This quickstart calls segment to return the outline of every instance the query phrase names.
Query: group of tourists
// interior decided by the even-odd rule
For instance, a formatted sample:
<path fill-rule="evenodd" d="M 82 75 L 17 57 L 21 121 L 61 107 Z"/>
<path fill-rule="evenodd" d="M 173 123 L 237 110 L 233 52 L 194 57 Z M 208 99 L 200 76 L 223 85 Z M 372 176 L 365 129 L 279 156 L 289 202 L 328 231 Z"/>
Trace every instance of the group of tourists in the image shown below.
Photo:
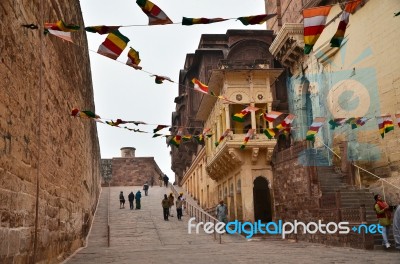
<path fill-rule="evenodd" d="M 382 236 L 383 240 L 382 243 L 385 248 L 388 249 L 391 247 L 390 241 L 389 243 L 390 228 L 393 222 L 393 236 L 395 241 L 395 245 L 396 249 L 400 250 L 400 206 L 398 206 L 394 213 L 393 220 L 392 215 L 393 208 L 386 203 L 379 194 L 374 195 L 375 202 L 374 209 L 376 213 L 379 223 L 382 227 Z"/>
<path fill-rule="evenodd" d="M 162 208 L 163 208 L 163 212 L 164 220 L 167 221 L 169 220 L 168 217 L 173 217 L 173 213 L 172 208 L 174 204 L 174 197 L 172 192 L 171 192 L 168 197 L 167 194 L 164 194 L 164 198 L 161 202 Z M 183 193 L 180 193 L 176 200 L 175 204 L 177 213 L 177 216 L 178 220 L 182 220 L 184 199 L 183 197 Z"/>
<path fill-rule="evenodd" d="M 141 194 L 140 190 L 138 190 L 135 195 L 133 192 L 130 192 L 128 196 L 128 200 L 130 205 L 130 208 L 131 210 L 136 209 L 141 209 Z M 120 209 L 124 209 L 125 199 L 123 192 L 124 191 L 121 191 L 119 197 L 120 205 Z M 133 204 L 136 199 L 136 208 L 134 208 L 134 204 Z"/>

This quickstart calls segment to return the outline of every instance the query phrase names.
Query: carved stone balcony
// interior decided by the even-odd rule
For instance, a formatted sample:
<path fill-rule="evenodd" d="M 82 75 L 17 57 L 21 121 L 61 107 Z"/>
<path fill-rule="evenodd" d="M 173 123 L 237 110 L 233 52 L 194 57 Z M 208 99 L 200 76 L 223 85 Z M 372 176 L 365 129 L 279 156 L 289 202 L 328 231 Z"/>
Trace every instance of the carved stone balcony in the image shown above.
<path fill-rule="evenodd" d="M 270 47 L 269 50 L 274 57 L 284 66 L 289 68 L 294 67 L 297 62 L 302 58 L 304 51 L 304 29 L 303 24 L 293 23 L 285 23 L 277 35 Z"/>
<path fill-rule="evenodd" d="M 244 164 L 245 155 L 244 154 L 245 151 L 251 151 L 251 162 L 254 163 L 260 158 L 259 153 L 267 153 L 262 155 L 267 165 L 271 160 L 273 150 L 276 144 L 276 139 L 269 140 L 264 134 L 256 134 L 253 139 L 249 140 L 244 150 L 241 150 L 240 147 L 243 143 L 246 134 L 231 134 L 213 151 L 212 155 L 208 157 L 206 167 L 207 172 L 211 179 L 216 180 L 220 179 L 227 175 L 230 172 L 234 170 L 238 167 Z"/>

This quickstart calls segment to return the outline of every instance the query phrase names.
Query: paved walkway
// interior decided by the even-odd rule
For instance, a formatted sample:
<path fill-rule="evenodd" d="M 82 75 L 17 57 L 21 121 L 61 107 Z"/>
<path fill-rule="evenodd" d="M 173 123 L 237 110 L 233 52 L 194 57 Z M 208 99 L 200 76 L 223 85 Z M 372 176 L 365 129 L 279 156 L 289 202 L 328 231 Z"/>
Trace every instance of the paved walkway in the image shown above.
<path fill-rule="evenodd" d="M 169 194 L 170 189 L 156 186 L 149 189 L 149 196 L 145 196 L 142 191 L 142 210 L 130 210 L 128 200 L 125 205 L 125 209 L 119 209 L 119 192 L 123 190 L 126 200 L 130 191 L 136 192 L 141 187 L 110 187 L 110 196 L 111 246 L 107 247 L 107 209 L 108 188 L 103 188 L 93 226 L 90 233 L 87 247 L 79 250 L 64 262 L 68 264 L 81 263 L 95 263 L 99 264 L 106 263 L 121 264 L 130 263 L 176 263 L 183 264 L 210 263 L 214 264 L 223 263 L 297 263 L 400 263 L 400 254 L 391 252 L 358 250 L 350 248 L 330 247 L 324 245 L 301 242 L 296 243 L 275 238 L 260 240 L 255 239 L 249 240 L 237 235 L 223 235 L 221 244 L 214 240 L 212 235 L 204 234 L 188 234 L 187 228 L 189 216 L 184 215 L 183 221 L 178 221 L 174 211 L 174 217 L 170 217 L 170 221 L 163 221 L 161 202 L 164 194 Z"/>

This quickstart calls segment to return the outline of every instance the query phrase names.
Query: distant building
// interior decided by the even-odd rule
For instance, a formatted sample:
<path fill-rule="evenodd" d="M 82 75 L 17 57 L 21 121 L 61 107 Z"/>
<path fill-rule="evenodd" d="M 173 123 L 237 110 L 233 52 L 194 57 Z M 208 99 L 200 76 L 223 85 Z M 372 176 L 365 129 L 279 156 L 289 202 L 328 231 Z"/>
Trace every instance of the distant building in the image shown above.
<path fill-rule="evenodd" d="M 110 159 L 101 159 L 102 186 L 108 186 L 108 182 L 112 186 L 142 186 L 145 182 L 157 184 L 159 176 L 163 174 L 153 157 L 135 157 L 135 148 L 131 147 L 123 147 L 121 150 L 121 157 L 117 157 Z"/>

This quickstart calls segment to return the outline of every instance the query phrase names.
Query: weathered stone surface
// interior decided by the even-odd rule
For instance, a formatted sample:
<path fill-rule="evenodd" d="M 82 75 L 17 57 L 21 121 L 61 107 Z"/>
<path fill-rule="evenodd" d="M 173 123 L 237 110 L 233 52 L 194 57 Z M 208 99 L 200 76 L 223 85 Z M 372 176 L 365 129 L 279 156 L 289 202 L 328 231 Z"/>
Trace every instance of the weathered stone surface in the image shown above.
<path fill-rule="evenodd" d="M 163 174 L 155 161 L 153 157 L 132 157 L 128 158 L 114 158 L 110 160 L 101 159 L 102 165 L 103 169 L 104 168 L 111 165 L 111 174 L 106 175 L 108 169 L 105 171 L 103 170 L 103 179 L 111 179 L 110 184 L 112 186 L 140 186 L 147 182 L 151 185 L 151 183 L 157 184 L 159 176 Z"/>
<path fill-rule="evenodd" d="M 62 18 L 65 22 L 84 26 L 79 1 L 64 2 L 57 0 L 42 1 L 43 13 L 39 3 L 19 0 L 15 1 L 5 0 L 0 3 L 1 24 L 0 29 L 0 135 L 0 263 L 31 263 L 35 255 L 37 262 L 45 261 L 49 263 L 57 262 L 57 256 L 74 250 L 82 244 L 82 221 L 84 215 L 93 216 L 100 189 L 100 154 L 96 126 L 92 120 L 84 120 L 73 118 L 69 114 L 72 108 L 87 108 L 95 112 L 86 36 L 84 31 L 72 32 L 75 45 L 64 41 L 51 35 L 43 35 L 43 22 L 55 22 Z M 39 30 L 30 29 L 20 26 L 32 23 L 39 25 Z M 56 234 L 69 233 L 65 238 Z M 36 224 L 38 232 L 35 241 L 35 228 Z M 38 207 L 38 216 L 36 219 L 36 207 Z"/>

